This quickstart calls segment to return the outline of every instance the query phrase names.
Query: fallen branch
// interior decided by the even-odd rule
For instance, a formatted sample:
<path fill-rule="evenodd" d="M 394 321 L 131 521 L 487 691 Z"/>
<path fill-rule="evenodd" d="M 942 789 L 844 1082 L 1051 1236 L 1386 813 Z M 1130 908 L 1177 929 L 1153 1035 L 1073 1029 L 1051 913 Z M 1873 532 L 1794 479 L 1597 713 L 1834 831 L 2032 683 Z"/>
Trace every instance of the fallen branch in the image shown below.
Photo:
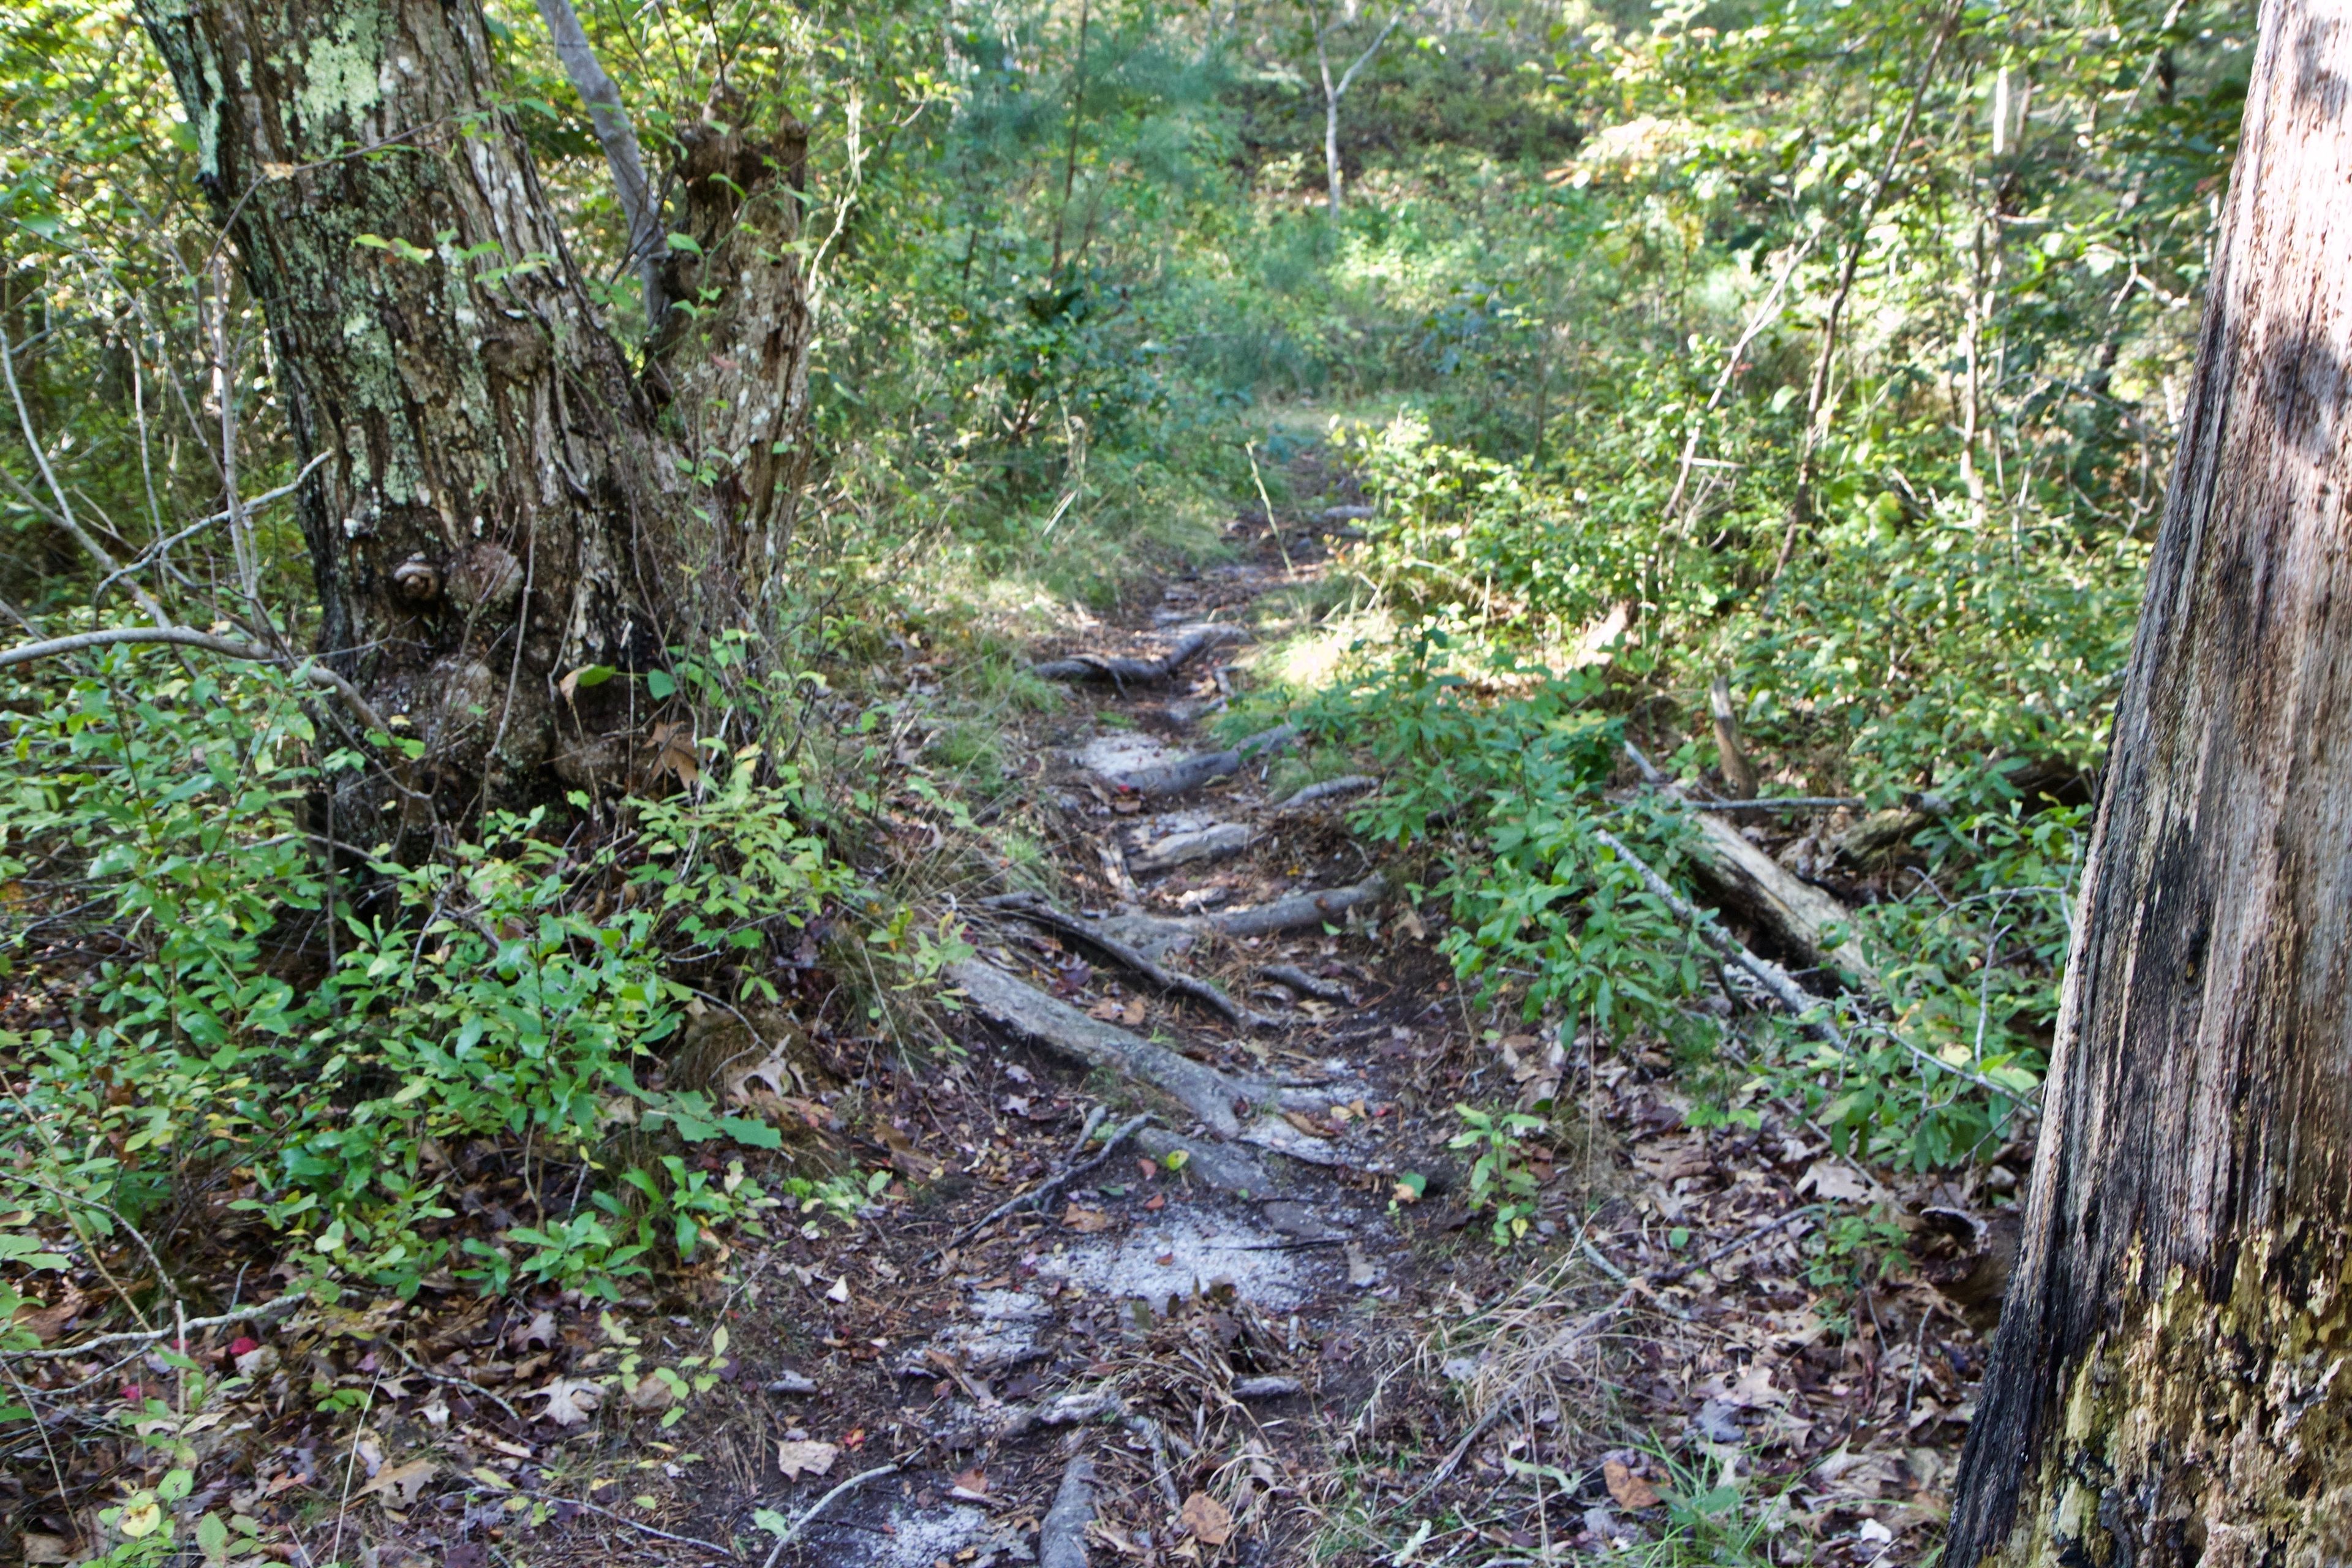
<path fill-rule="evenodd" d="M 1339 776 L 1305 786 L 1271 808 L 1275 815 L 1291 814 L 1327 800 L 1361 794 L 1378 787 L 1379 780 L 1370 775 L 1349 775 Z"/>
<path fill-rule="evenodd" d="M 1820 810 L 1857 807 L 1867 803 L 1860 797 L 1793 796 L 1761 796 L 1754 798 L 1717 801 L 1686 801 L 1692 810 L 1708 812 L 1757 810 Z"/>
<path fill-rule="evenodd" d="M 79 1357 L 104 1347 L 149 1342 L 203 1329 L 237 1324 L 264 1322 L 309 1300 L 306 1295 L 289 1292 L 257 1308 L 210 1317 L 194 1319 L 159 1329 L 112 1333 L 65 1346 L 27 1351 L 0 1351 L 0 1358 L 11 1360 L 45 1360 Z"/>
<path fill-rule="evenodd" d="M 818 1499 L 777 1540 L 761 1568 L 773 1568 L 786 1546 L 793 1544 L 810 1523 L 833 1501 L 866 1482 L 897 1472 L 900 1468 L 897 1462 L 891 1462 L 860 1473 L 846 1479 Z"/>
<path fill-rule="evenodd" d="M 1240 639 L 1243 634 L 1238 627 L 1213 626 L 1192 630 L 1160 658 L 1146 659 L 1119 656 L 1076 655 L 1032 666 L 1031 673 L 1044 679 L 1064 680 L 1106 679 L 1118 685 L 1151 683 L 1167 679 L 1206 648 Z"/>
<path fill-rule="evenodd" d="M 1077 1178 L 1101 1167 L 1124 1142 L 1152 1119 L 1148 1113 L 1134 1117 L 1115 1130 L 1095 1155 L 1082 1163 L 1066 1165 L 1065 1169 L 1031 1190 L 1003 1203 L 980 1219 L 965 1226 L 946 1245 L 957 1247 L 987 1227 L 1025 1208 L 1040 1207 Z"/>
<path fill-rule="evenodd" d="M 1163 991 L 1192 996 L 1234 1024 L 1269 1026 L 1276 1022 L 1240 1005 L 1208 982 L 1165 969 L 1152 958 L 1100 929 L 1098 922 L 1085 921 L 1048 906 L 1034 895 L 1015 893 L 988 899 L 987 905 L 1076 938 L 1140 975 Z"/>
<path fill-rule="evenodd" d="M 1883 984 L 1878 972 L 1852 934 L 1832 945 L 1825 934 L 1831 928 L 1851 923 L 1853 912 L 1833 896 L 1801 879 L 1715 815 L 1702 811 L 1692 819 L 1698 835 L 1691 852 L 1697 869 L 1723 898 L 1766 927 L 1812 966 L 1842 968 L 1874 987 Z M 1624 748 L 1652 788 L 1686 805 L 1695 805 L 1630 742 Z"/>
<path fill-rule="evenodd" d="M 1845 1048 L 1845 1038 L 1832 1016 L 1828 1003 L 1804 990 L 1780 966 L 1755 953 L 1675 891 L 1665 879 L 1617 837 L 1604 829 L 1594 829 L 1594 836 L 1634 869 L 1651 893 L 1724 955 L 1755 978 L 1780 1005 L 1839 1050 Z"/>
<path fill-rule="evenodd" d="M 74 634 L 0 649 L 0 668 L 100 647 L 142 644 L 189 647 L 244 660 L 283 665 L 284 658 L 268 648 L 181 626 L 112 627 Z M 336 691 L 372 730 L 389 733 L 389 726 L 347 679 L 314 660 L 304 659 L 293 666 L 298 677 Z"/>
<path fill-rule="evenodd" d="M 567 1506 L 613 1521 L 648 1536 L 713 1552 L 728 1558 L 740 1561 L 740 1554 L 730 1547 L 700 1539 L 667 1531 L 583 1500 L 562 1497 L 534 1491 L 521 1491 L 521 1495 L 561 1506 Z"/>

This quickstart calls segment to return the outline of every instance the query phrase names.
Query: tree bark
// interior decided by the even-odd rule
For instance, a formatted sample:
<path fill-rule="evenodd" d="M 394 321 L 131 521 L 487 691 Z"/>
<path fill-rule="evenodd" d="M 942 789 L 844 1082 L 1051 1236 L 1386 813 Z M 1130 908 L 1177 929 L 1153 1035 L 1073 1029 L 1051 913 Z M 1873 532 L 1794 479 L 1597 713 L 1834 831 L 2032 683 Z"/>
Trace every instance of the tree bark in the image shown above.
<path fill-rule="evenodd" d="M 1965 1453 L 1946 1562 L 2119 1565 L 2328 1564 L 2352 1561 L 2352 227 L 2344 219 L 2352 164 L 2352 0 L 2268 0 L 2191 398 L 2115 733 L 2066 986 L 2017 1269 Z"/>
<path fill-rule="evenodd" d="M 561 678 L 587 665 L 639 672 L 747 616 L 763 598 L 799 452 L 807 334 L 800 278 L 785 245 L 797 230 L 794 128 L 772 146 L 751 142 L 718 105 L 687 153 L 685 226 L 703 249 L 672 262 L 666 292 L 697 306 L 690 321 L 659 339 L 644 378 L 597 318 L 502 96 L 478 0 L 140 0 L 141 17 L 170 68 L 199 142 L 199 174 L 268 317 L 300 456 L 327 455 L 301 486 L 297 503 L 320 598 L 321 651 L 383 711 L 425 742 L 422 777 L 445 811 L 530 797 L 556 775 L 573 784 L 616 778 L 636 762 L 650 715 L 637 681 L 565 690 Z"/>

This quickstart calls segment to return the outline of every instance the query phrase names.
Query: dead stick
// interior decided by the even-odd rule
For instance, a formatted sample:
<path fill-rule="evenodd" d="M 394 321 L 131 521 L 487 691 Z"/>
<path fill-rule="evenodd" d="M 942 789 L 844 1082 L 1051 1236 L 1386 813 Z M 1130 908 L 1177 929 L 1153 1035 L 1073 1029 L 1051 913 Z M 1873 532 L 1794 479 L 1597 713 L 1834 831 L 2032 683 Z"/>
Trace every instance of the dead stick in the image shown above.
<path fill-rule="evenodd" d="M 1106 934 L 1087 923 L 1043 903 L 1030 895 L 1013 894 L 986 900 L 993 907 L 1074 937 L 1089 945 L 1164 990 L 1192 996 L 1236 1025 L 1269 1026 L 1275 1022 L 1237 1004 L 1208 982 L 1166 969 L 1138 950 Z"/>
<path fill-rule="evenodd" d="M 843 1495 L 867 1481 L 897 1472 L 899 1468 L 898 1463 L 891 1462 L 863 1472 L 844 1481 L 820 1498 L 779 1537 L 761 1568 L 773 1568 L 785 1547 L 794 1542 L 802 1532 L 825 1507 Z"/>
<path fill-rule="evenodd" d="M 1152 1119 L 1149 1112 L 1135 1117 L 1114 1131 L 1095 1157 L 1080 1164 L 1071 1165 L 1032 1190 L 1006 1202 L 979 1220 L 966 1226 L 947 1246 L 959 1247 L 982 1230 L 1024 1208 L 1043 1204 L 1079 1176 L 1099 1168 L 1124 1142 Z"/>

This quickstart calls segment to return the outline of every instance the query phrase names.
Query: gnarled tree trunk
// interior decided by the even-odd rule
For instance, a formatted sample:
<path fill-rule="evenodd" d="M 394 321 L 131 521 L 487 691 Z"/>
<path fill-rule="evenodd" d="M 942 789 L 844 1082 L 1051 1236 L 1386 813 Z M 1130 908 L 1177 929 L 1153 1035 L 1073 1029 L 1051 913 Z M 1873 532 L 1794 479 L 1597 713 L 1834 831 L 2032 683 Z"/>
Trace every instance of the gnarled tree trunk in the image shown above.
<path fill-rule="evenodd" d="M 1963 1463 L 1947 1562 L 2117 1565 L 2337 1564 L 2352 1556 L 2352 5 L 2346 0 L 2268 0 L 2184 435 L 2116 731 L 2072 959 L 2021 1256 Z"/>
<path fill-rule="evenodd" d="M 687 223 L 702 252 L 667 278 L 667 295 L 695 307 L 662 329 L 643 377 L 600 322 L 502 99 L 478 0 L 141 0 L 142 17 L 168 64 L 198 138 L 203 179 L 267 314 L 300 456 L 326 455 L 297 501 L 321 604 L 323 648 L 383 713 L 404 715 L 425 743 L 425 777 L 445 809 L 528 797 L 550 770 L 572 782 L 612 776 L 637 762 L 648 716 L 636 681 L 563 691 L 562 676 L 588 665 L 639 671 L 754 613 L 766 595 L 799 461 L 807 332 L 801 279 L 786 246 L 796 233 L 803 139 L 792 125 L 763 144 L 713 113 L 686 151 Z"/>

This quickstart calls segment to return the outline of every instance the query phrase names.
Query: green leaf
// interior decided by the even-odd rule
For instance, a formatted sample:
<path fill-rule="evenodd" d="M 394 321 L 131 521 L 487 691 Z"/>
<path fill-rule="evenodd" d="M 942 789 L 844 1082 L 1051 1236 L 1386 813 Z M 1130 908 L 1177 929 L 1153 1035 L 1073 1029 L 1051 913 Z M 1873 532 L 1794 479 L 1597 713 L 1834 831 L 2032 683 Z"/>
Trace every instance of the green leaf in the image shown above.
<path fill-rule="evenodd" d="M 647 672 L 646 684 L 649 694 L 656 700 L 667 700 L 677 691 L 677 682 L 667 671 L 656 669 Z"/>

